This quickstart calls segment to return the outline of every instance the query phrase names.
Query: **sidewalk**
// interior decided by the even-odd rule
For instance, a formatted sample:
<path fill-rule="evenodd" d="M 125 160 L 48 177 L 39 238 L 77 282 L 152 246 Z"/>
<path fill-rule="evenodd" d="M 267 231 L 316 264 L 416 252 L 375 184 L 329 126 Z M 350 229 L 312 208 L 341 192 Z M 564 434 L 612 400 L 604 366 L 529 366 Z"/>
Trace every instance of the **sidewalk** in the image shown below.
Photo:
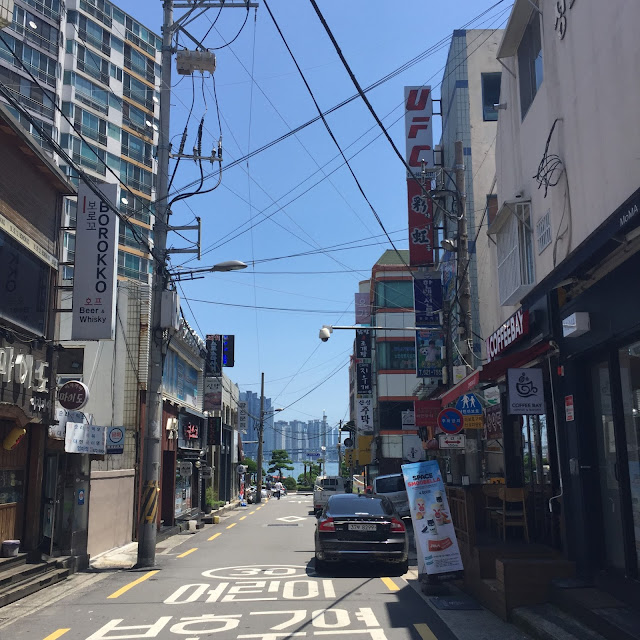
<path fill-rule="evenodd" d="M 88 571 L 130 570 L 137 564 L 138 542 L 133 542 L 121 547 L 112 549 L 90 558 L 90 565 Z M 176 526 L 162 536 L 158 536 L 156 547 L 156 555 L 168 554 L 174 548 L 184 541 L 183 537 L 190 534 L 186 529 Z M 240 501 L 234 501 L 214 511 L 211 516 L 222 515 L 239 507 Z"/>

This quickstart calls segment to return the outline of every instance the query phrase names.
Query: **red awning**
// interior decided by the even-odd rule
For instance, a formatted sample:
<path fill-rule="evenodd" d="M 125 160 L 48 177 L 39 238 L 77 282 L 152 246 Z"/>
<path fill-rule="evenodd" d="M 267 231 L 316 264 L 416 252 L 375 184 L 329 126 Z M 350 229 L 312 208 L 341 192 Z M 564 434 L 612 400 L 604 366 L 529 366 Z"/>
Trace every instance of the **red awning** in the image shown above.
<path fill-rule="evenodd" d="M 452 402 L 462 395 L 469 392 L 481 382 L 497 382 L 502 376 L 506 375 L 507 369 L 521 367 L 534 360 L 551 349 L 550 342 L 544 341 L 532 346 L 525 350 L 511 353 L 503 357 L 488 363 L 480 367 L 456 385 L 442 394 L 439 398 L 443 407 Z"/>

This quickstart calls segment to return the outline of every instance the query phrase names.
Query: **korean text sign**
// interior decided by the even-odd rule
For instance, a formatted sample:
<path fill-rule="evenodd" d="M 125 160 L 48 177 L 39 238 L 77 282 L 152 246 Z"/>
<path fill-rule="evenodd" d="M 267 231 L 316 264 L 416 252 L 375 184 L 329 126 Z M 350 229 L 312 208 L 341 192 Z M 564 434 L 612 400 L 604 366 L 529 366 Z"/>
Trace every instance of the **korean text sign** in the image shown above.
<path fill-rule="evenodd" d="M 437 461 L 432 460 L 403 465 L 402 470 L 409 500 L 412 521 L 418 554 L 418 566 L 420 574 L 435 574 L 460 571 L 463 567 L 443 481 Z"/>
<path fill-rule="evenodd" d="M 75 261 L 73 292 L 72 340 L 87 340 L 114 339 L 115 334 L 117 271 L 117 253 L 119 226 L 119 218 L 109 205 L 117 202 L 118 184 L 101 184 L 99 188 L 103 195 L 103 199 L 94 194 L 86 184 L 80 181 L 78 192 Z"/>

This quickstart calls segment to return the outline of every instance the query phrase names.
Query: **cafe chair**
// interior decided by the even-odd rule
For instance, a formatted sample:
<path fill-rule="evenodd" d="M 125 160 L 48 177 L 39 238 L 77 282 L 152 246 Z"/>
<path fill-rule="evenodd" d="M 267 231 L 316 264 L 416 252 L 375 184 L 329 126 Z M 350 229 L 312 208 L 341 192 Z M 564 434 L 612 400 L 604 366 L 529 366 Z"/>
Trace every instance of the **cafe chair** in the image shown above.
<path fill-rule="evenodd" d="M 502 502 L 502 507 L 494 512 L 498 525 L 502 527 L 502 538 L 506 541 L 506 533 L 507 527 L 519 527 L 523 529 L 525 541 L 529 544 L 529 537 L 527 521 L 525 488 L 514 488 L 500 487 L 498 495 Z"/>

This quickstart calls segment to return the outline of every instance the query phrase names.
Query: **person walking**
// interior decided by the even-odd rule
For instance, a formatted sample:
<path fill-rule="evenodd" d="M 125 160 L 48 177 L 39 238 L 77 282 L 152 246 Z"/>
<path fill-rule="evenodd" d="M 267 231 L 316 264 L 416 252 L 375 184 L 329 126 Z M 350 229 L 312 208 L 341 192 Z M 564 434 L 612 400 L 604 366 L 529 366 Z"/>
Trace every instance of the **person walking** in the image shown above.
<path fill-rule="evenodd" d="M 282 492 L 284 488 L 283 484 L 278 480 L 275 484 L 275 490 L 277 499 L 279 500 L 281 496 Z"/>
<path fill-rule="evenodd" d="M 271 496 L 271 482 L 269 481 L 266 482 L 266 487 L 267 497 L 270 498 Z"/>

